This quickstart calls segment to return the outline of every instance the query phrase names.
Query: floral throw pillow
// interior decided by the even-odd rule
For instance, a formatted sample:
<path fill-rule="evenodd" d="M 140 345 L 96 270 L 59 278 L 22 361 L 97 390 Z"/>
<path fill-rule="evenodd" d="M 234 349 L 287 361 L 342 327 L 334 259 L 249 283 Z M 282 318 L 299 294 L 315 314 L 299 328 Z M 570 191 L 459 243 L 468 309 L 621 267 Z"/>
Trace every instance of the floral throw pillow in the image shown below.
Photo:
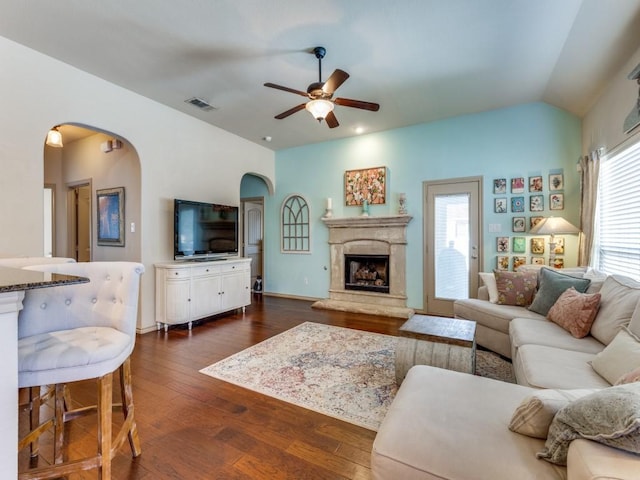
<path fill-rule="evenodd" d="M 548 319 L 557 324 L 569 332 L 574 338 L 583 338 L 589 333 L 598 311 L 601 298 L 600 293 L 588 294 L 578 292 L 573 286 L 562 293 L 556 302 L 550 309 L 547 315 Z"/>
<path fill-rule="evenodd" d="M 508 272 L 495 270 L 494 272 L 498 293 L 498 304 L 506 305 L 527 306 L 531 304 L 536 290 L 537 282 L 537 272 Z"/>

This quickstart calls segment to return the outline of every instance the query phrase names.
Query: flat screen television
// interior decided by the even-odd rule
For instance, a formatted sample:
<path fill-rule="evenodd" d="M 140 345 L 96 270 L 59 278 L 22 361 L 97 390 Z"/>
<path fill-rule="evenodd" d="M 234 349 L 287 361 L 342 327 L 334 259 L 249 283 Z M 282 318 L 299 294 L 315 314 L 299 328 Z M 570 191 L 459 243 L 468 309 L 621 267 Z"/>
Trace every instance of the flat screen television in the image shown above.
<path fill-rule="evenodd" d="M 232 206 L 174 199 L 174 260 L 195 260 L 220 259 L 238 255 L 238 207 Z"/>

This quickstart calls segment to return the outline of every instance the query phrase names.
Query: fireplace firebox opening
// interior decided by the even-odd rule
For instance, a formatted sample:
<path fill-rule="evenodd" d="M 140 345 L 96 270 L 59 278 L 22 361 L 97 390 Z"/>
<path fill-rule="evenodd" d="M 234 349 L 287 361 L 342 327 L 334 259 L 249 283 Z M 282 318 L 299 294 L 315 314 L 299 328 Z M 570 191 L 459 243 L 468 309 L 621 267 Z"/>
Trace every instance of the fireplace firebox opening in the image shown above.
<path fill-rule="evenodd" d="M 389 278 L 389 255 L 345 255 L 345 290 L 353 290 L 368 291 L 380 293 L 390 293 Z"/>

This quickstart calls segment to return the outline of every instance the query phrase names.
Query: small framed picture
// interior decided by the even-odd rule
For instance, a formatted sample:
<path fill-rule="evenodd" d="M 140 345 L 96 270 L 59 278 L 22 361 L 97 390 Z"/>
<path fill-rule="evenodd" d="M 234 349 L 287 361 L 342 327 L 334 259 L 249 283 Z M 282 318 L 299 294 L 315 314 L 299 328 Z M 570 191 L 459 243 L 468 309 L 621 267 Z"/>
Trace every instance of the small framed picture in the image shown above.
<path fill-rule="evenodd" d="M 497 263 L 496 268 L 501 271 L 505 271 L 509 270 L 509 256 L 498 256 L 497 259 Z"/>
<path fill-rule="evenodd" d="M 96 190 L 97 203 L 97 245 L 102 246 L 106 246 L 125 247 L 125 234 L 124 230 L 125 214 L 125 191 L 124 187 Z"/>
<path fill-rule="evenodd" d="M 513 237 L 513 242 L 512 249 L 513 253 L 525 253 L 526 249 L 526 238 L 524 237 Z"/>
<path fill-rule="evenodd" d="M 531 195 L 530 198 L 530 211 L 532 212 L 536 212 L 543 211 L 544 209 L 544 196 L 542 195 Z"/>
<path fill-rule="evenodd" d="M 549 190 L 552 191 L 557 191 L 562 190 L 564 189 L 564 185 L 563 174 L 550 174 L 549 177 Z"/>
<path fill-rule="evenodd" d="M 511 200 L 511 211 L 514 213 L 519 213 L 524 212 L 524 197 L 520 196 L 516 196 L 518 197 L 512 197 Z"/>
<path fill-rule="evenodd" d="M 509 251 L 509 237 L 497 237 L 497 252 L 502 253 L 508 253 Z"/>
<path fill-rule="evenodd" d="M 529 192 L 542 192 L 543 190 L 543 181 L 542 176 L 531 176 L 533 177 L 529 177 Z"/>
<path fill-rule="evenodd" d="M 532 257 L 531 260 L 531 264 L 536 265 L 545 265 L 545 261 L 544 257 Z"/>
<path fill-rule="evenodd" d="M 545 218 L 541 216 L 533 216 L 531 217 L 530 218 L 530 230 Z"/>
<path fill-rule="evenodd" d="M 531 238 L 531 244 L 530 246 L 531 250 L 531 254 L 544 254 L 544 238 L 540 237 L 534 237 L 536 238 Z"/>
<path fill-rule="evenodd" d="M 526 257 L 524 256 L 514 256 L 513 259 L 513 270 L 515 271 L 521 266 L 526 264 Z"/>
<path fill-rule="evenodd" d="M 512 222 L 512 231 L 515 232 L 525 232 L 526 228 L 526 221 L 525 217 L 513 217 Z"/>
<path fill-rule="evenodd" d="M 557 255 L 563 255 L 565 251 L 565 241 L 564 237 L 555 237 L 555 246 L 554 253 Z"/>
<path fill-rule="evenodd" d="M 498 179 L 494 179 L 493 182 L 493 193 L 496 194 L 506 194 L 506 186 L 507 182 L 505 178 L 500 178 Z"/>
<path fill-rule="evenodd" d="M 507 213 L 507 198 L 506 198 L 500 197 L 502 198 L 496 198 L 494 201 L 494 212 L 497 213 Z"/>
<path fill-rule="evenodd" d="M 511 193 L 524 193 L 524 177 L 517 177 L 511 179 Z"/>
<path fill-rule="evenodd" d="M 550 210 L 563 210 L 564 208 L 564 195 L 561 193 L 556 193 L 554 194 L 550 194 L 549 196 L 549 200 Z"/>
<path fill-rule="evenodd" d="M 549 261 L 549 265 L 554 268 L 559 269 L 565 268 L 564 267 L 564 259 L 562 258 L 557 258 L 557 257 L 552 260 Z"/>

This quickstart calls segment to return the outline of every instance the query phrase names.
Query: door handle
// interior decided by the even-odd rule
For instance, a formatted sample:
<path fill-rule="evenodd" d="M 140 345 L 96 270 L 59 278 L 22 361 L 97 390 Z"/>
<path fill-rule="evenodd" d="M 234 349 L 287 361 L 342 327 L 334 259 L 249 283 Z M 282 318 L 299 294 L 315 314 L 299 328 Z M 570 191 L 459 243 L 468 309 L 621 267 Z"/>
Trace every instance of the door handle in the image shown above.
<path fill-rule="evenodd" d="M 471 258 L 474 259 L 478 259 L 478 249 L 477 245 L 473 245 L 472 247 Z"/>

